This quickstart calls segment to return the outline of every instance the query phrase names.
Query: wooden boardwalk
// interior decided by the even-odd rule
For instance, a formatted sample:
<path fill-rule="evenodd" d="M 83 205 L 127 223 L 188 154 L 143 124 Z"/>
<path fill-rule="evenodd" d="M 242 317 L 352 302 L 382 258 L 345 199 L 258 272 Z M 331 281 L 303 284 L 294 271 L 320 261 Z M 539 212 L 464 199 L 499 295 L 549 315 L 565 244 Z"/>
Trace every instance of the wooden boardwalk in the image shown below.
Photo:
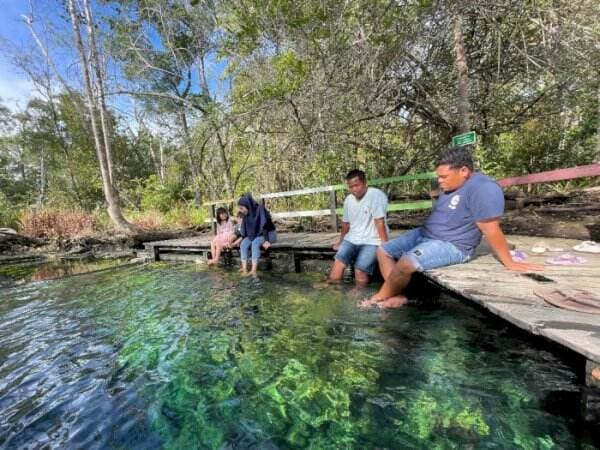
<path fill-rule="evenodd" d="M 534 289 L 543 286 L 557 286 L 588 290 L 600 294 L 600 255 L 579 254 L 587 259 L 587 265 L 577 267 L 557 266 L 547 266 L 542 275 L 551 281 L 538 281 L 526 275 L 506 270 L 482 244 L 478 250 L 478 256 L 467 264 L 451 266 L 426 272 L 425 276 L 448 291 L 474 302 L 488 310 L 493 314 L 535 335 L 542 336 L 583 356 L 587 361 L 586 373 L 588 386 L 600 389 L 600 380 L 590 376 L 593 370 L 600 367 L 600 315 L 580 313 L 557 308 L 548 304 L 534 294 Z M 330 246 L 340 234 L 334 233 L 281 233 L 277 244 L 273 245 L 272 253 L 283 253 L 293 256 L 295 268 L 300 271 L 299 261 L 303 259 L 332 259 L 334 252 Z M 211 235 L 147 243 L 145 248 L 159 258 L 165 252 L 196 253 L 204 256 L 209 251 Z M 560 254 L 551 252 L 541 255 L 532 254 L 530 249 L 539 238 L 519 236 L 509 236 L 509 242 L 529 254 L 528 261 L 542 263 L 550 256 Z M 572 247 L 579 241 L 547 238 L 543 240 L 550 248 L 562 248 L 567 252 L 573 253 Z M 392 238 L 402 232 L 392 232 Z"/>

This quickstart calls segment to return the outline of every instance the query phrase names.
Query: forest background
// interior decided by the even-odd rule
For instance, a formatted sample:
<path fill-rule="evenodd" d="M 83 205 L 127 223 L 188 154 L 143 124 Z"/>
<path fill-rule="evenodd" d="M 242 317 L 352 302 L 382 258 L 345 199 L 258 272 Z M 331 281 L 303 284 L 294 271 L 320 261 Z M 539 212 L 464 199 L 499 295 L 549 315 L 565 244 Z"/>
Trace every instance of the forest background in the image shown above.
<path fill-rule="evenodd" d="M 33 0 L 24 4 L 18 23 L 28 38 L 17 40 L 0 32 L 0 51 L 13 70 L 28 77 L 34 92 L 25 106 L 0 103 L 0 226 L 13 227 L 31 235 L 112 231 L 134 233 L 140 230 L 190 226 L 202 223 L 208 215 L 205 201 L 234 197 L 246 191 L 260 193 L 342 183 L 346 171 L 359 166 L 372 178 L 430 171 L 437 156 L 456 134 L 474 129 L 479 137 L 475 153 L 480 168 L 495 178 L 600 162 L 600 4 L 595 0 L 468 1 L 430 0 Z M 316 196 L 280 201 L 274 208 L 316 209 Z M 427 191 L 423 183 L 388 188 L 392 196 L 417 196 Z"/>

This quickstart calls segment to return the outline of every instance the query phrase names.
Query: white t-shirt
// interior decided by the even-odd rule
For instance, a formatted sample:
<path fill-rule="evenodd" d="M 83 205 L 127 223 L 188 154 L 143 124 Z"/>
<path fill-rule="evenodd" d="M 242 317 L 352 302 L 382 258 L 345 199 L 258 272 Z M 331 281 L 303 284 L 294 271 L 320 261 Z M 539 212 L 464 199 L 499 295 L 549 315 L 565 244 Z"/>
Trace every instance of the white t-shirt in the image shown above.
<path fill-rule="evenodd" d="M 350 224 L 350 229 L 344 239 L 355 245 L 380 245 L 381 242 L 373 219 L 379 219 L 384 218 L 387 231 L 387 223 L 386 214 L 388 202 L 386 194 L 382 191 L 375 188 L 369 187 L 364 196 L 359 200 L 352 194 L 347 196 L 344 202 L 343 221 Z"/>

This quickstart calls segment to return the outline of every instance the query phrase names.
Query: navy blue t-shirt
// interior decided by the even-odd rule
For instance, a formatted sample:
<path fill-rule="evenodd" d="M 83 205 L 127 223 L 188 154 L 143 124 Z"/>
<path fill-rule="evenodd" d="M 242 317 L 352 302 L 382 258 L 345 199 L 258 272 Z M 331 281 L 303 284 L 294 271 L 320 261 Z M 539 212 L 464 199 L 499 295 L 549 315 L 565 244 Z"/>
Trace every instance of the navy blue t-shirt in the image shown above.
<path fill-rule="evenodd" d="M 476 222 L 502 217 L 504 210 L 504 196 L 501 188 L 495 181 L 476 171 L 458 190 L 441 194 L 432 212 L 425 222 L 422 228 L 423 237 L 450 242 L 461 250 L 470 253 L 479 245 L 482 236 Z"/>

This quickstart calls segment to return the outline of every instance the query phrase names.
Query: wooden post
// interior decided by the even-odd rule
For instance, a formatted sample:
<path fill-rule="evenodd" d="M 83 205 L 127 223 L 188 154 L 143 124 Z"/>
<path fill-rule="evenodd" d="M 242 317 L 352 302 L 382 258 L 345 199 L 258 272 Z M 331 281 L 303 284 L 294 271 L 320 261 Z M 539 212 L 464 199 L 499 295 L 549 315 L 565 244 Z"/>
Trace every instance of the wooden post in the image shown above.
<path fill-rule="evenodd" d="M 523 190 L 519 189 L 519 190 L 516 197 L 516 209 L 520 210 L 524 209 L 526 196 Z"/>
<path fill-rule="evenodd" d="M 583 389 L 582 394 L 582 411 L 584 419 L 589 422 L 600 422 L 600 363 L 594 361 L 588 360 L 585 367 L 586 375 L 586 385 Z"/>
<path fill-rule="evenodd" d="M 154 261 L 160 261 L 160 250 L 159 246 L 154 246 L 153 249 L 153 253 Z"/>
<path fill-rule="evenodd" d="M 294 252 L 292 252 L 292 255 L 294 263 L 294 267 L 295 273 L 300 273 L 301 271 L 301 261 L 299 255 L 298 255 Z"/>
<path fill-rule="evenodd" d="M 213 234 L 216 235 L 217 233 L 217 223 L 216 218 L 217 220 L 216 213 L 216 205 L 212 204 L 214 205 L 211 205 L 211 210 L 212 224 Z"/>
<path fill-rule="evenodd" d="M 330 194 L 330 201 L 331 219 L 331 226 L 333 231 L 336 232 L 338 228 L 337 214 L 336 212 L 337 206 L 336 191 L 331 189 Z"/>

